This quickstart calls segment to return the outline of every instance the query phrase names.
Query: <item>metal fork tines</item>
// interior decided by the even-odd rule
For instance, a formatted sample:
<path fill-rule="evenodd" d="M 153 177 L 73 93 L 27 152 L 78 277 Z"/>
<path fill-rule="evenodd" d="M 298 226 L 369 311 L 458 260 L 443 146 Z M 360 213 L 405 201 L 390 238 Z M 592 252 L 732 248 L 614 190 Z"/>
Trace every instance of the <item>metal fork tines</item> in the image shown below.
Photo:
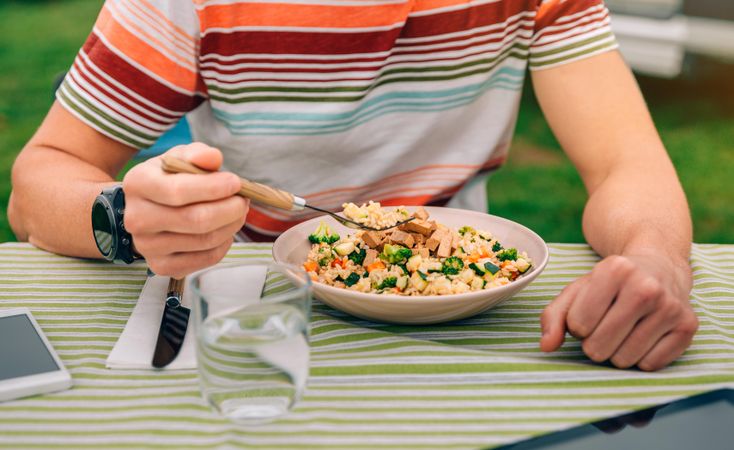
<path fill-rule="evenodd" d="M 361 229 L 371 231 L 383 231 L 394 228 L 411 221 L 415 219 L 415 217 L 411 217 L 405 220 L 397 222 L 393 225 L 380 228 L 371 227 L 357 222 L 339 215 L 333 212 L 323 209 L 306 204 L 303 204 L 304 207 L 326 214 L 330 216 L 343 225 L 355 229 Z"/>

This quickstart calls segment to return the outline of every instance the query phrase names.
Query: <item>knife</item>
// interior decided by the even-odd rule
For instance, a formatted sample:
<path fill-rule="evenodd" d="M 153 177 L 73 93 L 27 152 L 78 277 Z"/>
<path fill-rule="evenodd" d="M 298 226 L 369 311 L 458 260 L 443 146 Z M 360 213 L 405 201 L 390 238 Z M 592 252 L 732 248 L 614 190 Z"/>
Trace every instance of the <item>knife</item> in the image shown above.
<path fill-rule="evenodd" d="M 163 368 L 172 362 L 178 354 L 181 348 L 186 332 L 190 313 L 190 309 L 182 306 L 182 300 L 185 277 L 179 280 L 171 278 L 168 286 L 165 304 L 158 336 L 152 362 L 153 367 L 158 368 Z"/>

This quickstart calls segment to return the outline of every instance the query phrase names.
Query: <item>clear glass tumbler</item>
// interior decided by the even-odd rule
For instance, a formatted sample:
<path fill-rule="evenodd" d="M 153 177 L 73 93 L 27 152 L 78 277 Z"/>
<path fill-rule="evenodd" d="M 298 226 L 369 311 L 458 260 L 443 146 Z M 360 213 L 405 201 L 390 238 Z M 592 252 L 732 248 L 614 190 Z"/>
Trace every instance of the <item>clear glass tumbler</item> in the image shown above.
<path fill-rule="evenodd" d="M 194 294 L 193 321 L 196 337 L 197 361 L 201 389 L 205 400 L 224 416 L 235 422 L 249 423 L 267 421 L 285 415 L 301 397 L 308 377 L 309 359 L 308 329 L 311 301 L 311 281 L 305 272 L 298 267 L 257 260 L 233 264 L 219 265 L 191 276 L 191 286 Z"/>

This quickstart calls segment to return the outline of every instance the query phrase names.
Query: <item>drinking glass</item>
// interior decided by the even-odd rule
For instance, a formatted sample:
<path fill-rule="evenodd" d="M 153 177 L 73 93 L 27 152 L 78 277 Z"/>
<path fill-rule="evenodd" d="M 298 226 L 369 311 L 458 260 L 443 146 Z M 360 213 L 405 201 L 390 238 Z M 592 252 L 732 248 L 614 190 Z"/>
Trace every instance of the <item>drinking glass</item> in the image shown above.
<path fill-rule="evenodd" d="M 291 265 L 256 260 L 216 266 L 191 276 L 191 285 L 194 296 L 193 312 L 199 379 L 203 397 L 217 411 L 234 422 L 248 423 L 267 421 L 285 415 L 301 397 L 308 377 L 309 359 L 308 329 L 311 300 L 311 280 L 303 270 Z"/>

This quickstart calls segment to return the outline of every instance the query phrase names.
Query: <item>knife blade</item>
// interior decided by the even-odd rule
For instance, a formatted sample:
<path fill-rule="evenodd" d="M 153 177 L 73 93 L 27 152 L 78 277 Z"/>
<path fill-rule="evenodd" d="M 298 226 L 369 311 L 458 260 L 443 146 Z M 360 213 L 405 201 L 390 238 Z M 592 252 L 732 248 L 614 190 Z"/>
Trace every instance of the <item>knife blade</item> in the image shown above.
<path fill-rule="evenodd" d="M 152 362 L 153 367 L 158 368 L 163 368 L 172 362 L 177 356 L 181 348 L 186 332 L 189 320 L 190 310 L 182 305 L 182 300 L 185 278 L 178 280 L 171 278 L 168 286 L 166 298 L 157 340 Z"/>

